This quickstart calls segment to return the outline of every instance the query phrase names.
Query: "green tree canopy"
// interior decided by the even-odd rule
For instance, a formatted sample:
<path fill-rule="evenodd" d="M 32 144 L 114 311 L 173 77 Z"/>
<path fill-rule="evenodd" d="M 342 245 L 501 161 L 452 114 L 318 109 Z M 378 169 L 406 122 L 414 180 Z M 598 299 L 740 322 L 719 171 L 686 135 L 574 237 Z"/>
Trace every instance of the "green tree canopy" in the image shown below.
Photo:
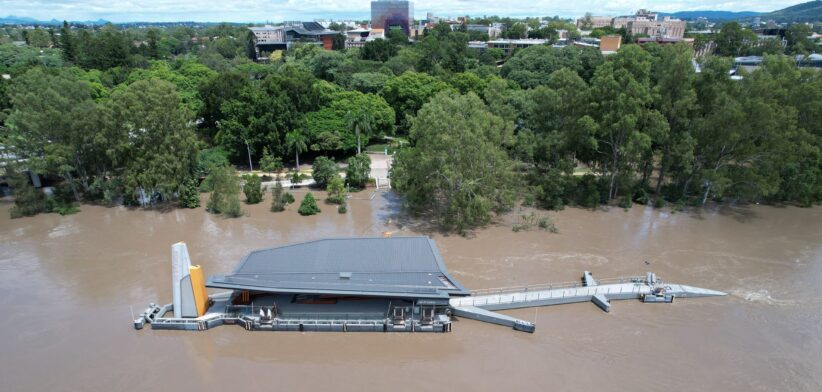
<path fill-rule="evenodd" d="M 262 86 L 255 84 L 246 85 L 235 98 L 223 101 L 220 110 L 222 119 L 219 123 L 215 141 L 230 151 L 235 152 L 234 158 L 246 160 L 252 168 L 254 158 L 263 152 L 263 147 L 267 147 L 276 154 L 281 155 L 286 154 L 285 136 L 289 130 L 300 126 L 302 119 L 287 95 L 282 90 L 271 90 L 272 85 L 264 83 Z M 240 151 L 246 153 L 241 155 L 235 153 Z"/>
<path fill-rule="evenodd" d="M 361 59 L 384 62 L 397 54 L 397 47 L 389 41 L 384 39 L 376 39 L 365 43 L 360 52 Z"/>
<path fill-rule="evenodd" d="M 158 79 L 138 81 L 121 90 L 114 92 L 107 106 L 109 136 L 111 140 L 116 140 L 116 145 L 109 150 L 110 158 L 123 168 L 122 176 L 126 187 L 131 190 L 140 188 L 146 191 L 158 192 L 167 198 L 174 192 L 188 179 L 196 161 L 197 143 L 191 121 L 190 113 L 181 106 L 180 99 L 172 84 Z"/>
<path fill-rule="evenodd" d="M 717 55 L 735 57 L 743 55 L 757 39 L 756 34 L 752 31 L 743 27 L 736 22 L 728 22 L 723 25 L 720 31 L 714 38 L 716 45 L 716 51 Z"/>
<path fill-rule="evenodd" d="M 434 77 L 422 73 L 410 72 L 406 72 L 400 76 L 392 78 L 386 82 L 381 94 L 385 100 L 394 110 L 396 117 L 396 122 L 401 130 L 408 131 L 407 117 L 415 115 L 420 108 L 432 97 L 439 92 L 450 88 L 446 83 Z"/>
<path fill-rule="evenodd" d="M 369 156 L 362 153 L 348 159 L 346 171 L 346 183 L 350 186 L 357 189 L 364 189 L 368 182 L 370 173 L 370 165 L 371 161 Z"/>
<path fill-rule="evenodd" d="M 338 168 L 334 160 L 323 156 L 319 156 L 314 161 L 312 167 L 312 176 L 318 186 L 324 189 L 333 178 L 338 175 Z"/>
<path fill-rule="evenodd" d="M 10 103 L 14 106 L 6 120 L 7 131 L 3 133 L 1 143 L 16 155 L 27 160 L 29 169 L 41 174 L 49 173 L 59 175 L 71 184 L 75 197 L 80 199 L 74 180 L 78 178 L 87 190 L 91 170 L 103 172 L 111 167 L 105 153 L 111 148 L 112 140 L 102 137 L 102 115 L 91 99 L 92 89 L 88 84 L 77 79 L 75 74 L 69 70 L 50 72 L 38 67 L 30 70 L 20 77 L 15 79 L 9 90 Z"/>
<path fill-rule="evenodd" d="M 367 118 L 369 126 L 367 127 L 360 125 L 361 138 L 365 143 L 370 138 L 377 135 L 390 135 L 394 133 L 394 123 L 395 115 L 394 111 L 382 97 L 372 94 L 364 94 L 357 91 L 348 91 L 338 90 L 330 93 L 326 99 L 327 104 L 317 111 L 308 114 L 306 120 L 306 128 L 311 150 L 331 152 L 340 151 L 351 151 L 357 148 L 357 137 L 355 129 L 349 125 L 349 121 L 352 116 Z"/>
<path fill-rule="evenodd" d="M 617 54 L 610 56 L 604 64 L 597 69 L 591 83 L 591 94 L 592 100 L 590 113 L 592 121 L 583 120 L 596 136 L 599 154 L 598 162 L 603 170 L 609 177 L 609 199 L 613 199 L 617 196 L 619 185 L 617 179 L 631 180 L 626 174 L 636 169 L 640 159 L 651 148 L 651 138 L 660 132 L 667 126 L 658 111 L 650 109 L 652 100 L 650 85 L 651 59 L 649 54 L 637 45 L 628 45 L 620 50 Z"/>
<path fill-rule="evenodd" d="M 500 74 L 504 77 L 515 81 L 524 88 L 532 88 L 547 83 L 550 74 L 562 68 L 568 68 L 574 71 L 584 79 L 589 80 L 592 76 L 594 71 L 603 61 L 602 56 L 597 49 L 579 48 L 570 45 L 560 49 L 548 46 L 540 45 L 527 48 L 518 52 L 503 65 Z"/>

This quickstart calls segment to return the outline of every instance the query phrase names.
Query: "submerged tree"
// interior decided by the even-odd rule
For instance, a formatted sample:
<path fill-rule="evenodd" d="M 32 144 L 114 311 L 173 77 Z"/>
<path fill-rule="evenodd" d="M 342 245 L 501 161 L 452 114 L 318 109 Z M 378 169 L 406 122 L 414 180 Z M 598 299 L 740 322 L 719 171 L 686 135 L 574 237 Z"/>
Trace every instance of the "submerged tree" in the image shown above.
<path fill-rule="evenodd" d="M 661 188 L 667 174 L 672 171 L 678 174 L 684 174 L 692 164 L 693 158 L 694 140 L 690 131 L 693 127 L 693 123 L 698 107 L 697 96 L 694 83 L 696 77 L 692 63 L 693 52 L 687 45 L 665 45 L 660 48 L 658 54 L 653 60 L 653 106 L 665 117 L 668 127 L 664 127 L 653 138 L 656 149 L 661 153 L 657 182 L 655 188 L 655 194 L 659 196 Z M 644 181 L 649 176 L 648 172 L 653 165 L 648 159 L 642 170 Z"/>
<path fill-rule="evenodd" d="M 197 142 L 190 119 L 190 113 L 181 106 L 180 99 L 173 85 L 164 81 L 154 79 L 135 82 L 123 90 L 114 93 L 108 107 L 110 123 L 110 138 L 116 141 L 115 147 L 109 150 L 113 161 L 123 167 L 123 180 L 127 189 L 140 189 L 161 194 L 165 200 L 188 179 L 196 161 L 197 151 Z"/>
<path fill-rule="evenodd" d="M 244 214 L 240 205 L 239 196 L 240 188 L 239 179 L 234 168 L 229 166 L 223 166 L 213 170 L 210 175 L 213 188 L 211 195 L 206 207 L 209 212 L 217 214 L 221 214 L 231 217 L 238 217 Z"/>
<path fill-rule="evenodd" d="M 488 223 L 491 218 L 491 212 L 501 212 L 510 208 L 515 200 L 513 164 L 503 147 L 511 144 L 513 124 L 491 113 L 479 97 L 472 93 L 463 96 L 455 93 L 443 92 L 436 96 L 420 110 L 419 114 L 412 120 L 411 137 L 415 145 L 399 151 L 392 169 L 391 176 L 394 187 L 405 196 L 405 203 L 414 213 L 429 213 L 438 218 L 442 226 L 460 231 Z"/>
<path fill-rule="evenodd" d="M 285 210 L 285 207 L 289 202 L 286 196 L 291 194 L 284 193 L 282 185 L 279 181 L 277 181 L 271 191 L 272 201 L 270 210 L 273 212 L 280 212 Z"/>
<path fill-rule="evenodd" d="M 371 161 L 369 156 L 366 154 L 359 154 L 348 159 L 348 166 L 346 170 L 346 181 L 350 187 L 358 189 L 364 189 L 369 180 L 370 170 L 370 165 Z"/>
<path fill-rule="evenodd" d="M 326 202 L 332 204 L 345 205 L 346 195 L 344 183 L 342 179 L 339 175 L 335 174 L 328 184 L 328 196 Z"/>
<path fill-rule="evenodd" d="M 27 173 L 22 173 L 7 167 L 8 180 L 14 195 L 14 206 L 9 210 L 11 218 L 16 218 L 35 215 L 47 211 L 47 204 L 46 197 L 41 190 L 37 189 L 29 183 L 29 178 Z"/>
<path fill-rule="evenodd" d="M 641 158 L 650 150 L 652 138 L 668 126 L 657 110 L 650 109 L 651 101 L 650 81 L 651 61 L 649 54 L 640 47 L 630 44 L 611 57 L 597 69 L 591 83 L 593 100 L 590 110 L 590 127 L 598 142 L 600 154 L 598 160 L 609 179 L 608 200 L 616 199 L 621 182 L 632 182 L 631 173 L 635 172 Z"/>
<path fill-rule="evenodd" d="M 321 155 L 315 159 L 312 166 L 312 176 L 317 186 L 323 189 L 327 187 L 330 182 L 337 175 L 338 168 L 334 160 Z"/>

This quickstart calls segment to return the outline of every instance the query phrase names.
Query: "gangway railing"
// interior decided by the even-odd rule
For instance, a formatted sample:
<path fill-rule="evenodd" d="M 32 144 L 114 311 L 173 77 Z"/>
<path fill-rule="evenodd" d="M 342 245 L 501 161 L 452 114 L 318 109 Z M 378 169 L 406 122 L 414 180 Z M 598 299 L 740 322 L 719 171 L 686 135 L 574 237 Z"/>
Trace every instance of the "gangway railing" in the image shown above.
<path fill-rule="evenodd" d="M 504 294 L 539 291 L 545 291 L 549 290 L 586 287 L 581 281 L 574 281 L 572 282 L 567 282 L 527 285 L 471 290 L 470 292 L 472 296 L 485 295 Z M 646 277 L 640 276 L 633 276 L 631 277 L 626 277 L 602 279 L 597 279 L 597 285 L 632 283 L 647 283 Z"/>
<path fill-rule="evenodd" d="M 331 321 L 374 320 L 384 320 L 388 318 L 386 314 L 378 312 L 335 312 L 307 313 L 282 312 L 279 316 L 281 319 L 296 320 L 316 320 Z"/>

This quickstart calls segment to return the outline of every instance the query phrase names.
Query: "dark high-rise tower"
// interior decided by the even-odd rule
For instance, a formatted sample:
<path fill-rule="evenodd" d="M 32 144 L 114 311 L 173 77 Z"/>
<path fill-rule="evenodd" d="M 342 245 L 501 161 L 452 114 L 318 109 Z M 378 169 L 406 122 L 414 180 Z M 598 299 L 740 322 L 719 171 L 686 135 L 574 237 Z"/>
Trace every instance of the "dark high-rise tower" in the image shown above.
<path fill-rule="evenodd" d="M 413 3 L 409 1 L 400 1 L 389 0 L 385 1 L 371 1 L 371 26 L 375 29 L 384 29 L 386 33 L 390 30 L 395 29 L 402 30 L 406 36 L 410 35 L 410 27 L 413 22 Z"/>

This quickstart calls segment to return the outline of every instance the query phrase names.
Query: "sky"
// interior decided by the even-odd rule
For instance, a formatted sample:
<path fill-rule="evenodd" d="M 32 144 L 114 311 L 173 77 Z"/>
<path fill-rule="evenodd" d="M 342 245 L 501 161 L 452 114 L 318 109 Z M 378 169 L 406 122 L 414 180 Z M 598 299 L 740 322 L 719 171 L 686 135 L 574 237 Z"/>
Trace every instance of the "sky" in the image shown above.
<path fill-rule="evenodd" d="M 53 19 L 74 21 L 103 19 L 115 22 L 148 21 L 253 22 L 326 19 L 370 19 L 370 0 L 122 0 L 0 0 L 0 18 L 10 15 L 47 20 Z M 615 15 L 630 14 L 641 8 L 664 12 L 700 10 L 747 11 L 772 11 L 803 2 L 799 0 L 737 0 L 733 1 L 713 0 L 540 0 L 521 1 L 500 0 L 420 0 L 414 2 L 415 16 L 419 19 L 424 18 L 428 11 L 438 16 L 481 15 L 525 16 L 550 16 L 577 17 L 589 12 L 595 15 Z"/>

